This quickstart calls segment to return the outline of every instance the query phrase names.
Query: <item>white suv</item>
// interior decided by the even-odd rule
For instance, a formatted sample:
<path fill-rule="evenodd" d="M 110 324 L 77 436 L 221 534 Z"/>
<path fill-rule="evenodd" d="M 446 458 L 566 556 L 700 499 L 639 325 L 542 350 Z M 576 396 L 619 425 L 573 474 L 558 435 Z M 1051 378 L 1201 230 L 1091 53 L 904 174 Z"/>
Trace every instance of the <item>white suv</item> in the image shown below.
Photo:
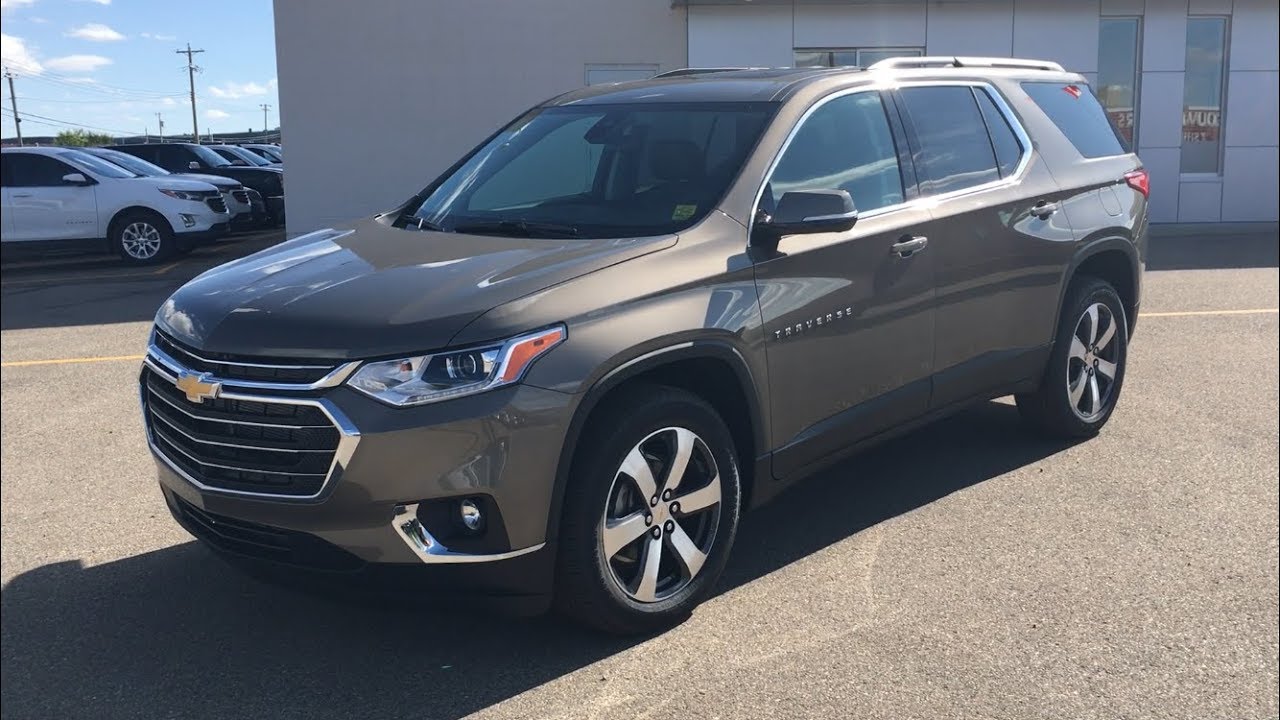
<path fill-rule="evenodd" d="M 143 177 L 121 167 L 74 148 L 42 147 L 34 148 L 5 148 L 0 156 L 0 182 L 3 192 L 3 242 L 105 241 L 128 263 L 147 264 L 163 260 L 200 242 L 218 238 L 228 232 L 230 217 L 224 198 L 216 187 L 204 182 L 173 177 Z"/>

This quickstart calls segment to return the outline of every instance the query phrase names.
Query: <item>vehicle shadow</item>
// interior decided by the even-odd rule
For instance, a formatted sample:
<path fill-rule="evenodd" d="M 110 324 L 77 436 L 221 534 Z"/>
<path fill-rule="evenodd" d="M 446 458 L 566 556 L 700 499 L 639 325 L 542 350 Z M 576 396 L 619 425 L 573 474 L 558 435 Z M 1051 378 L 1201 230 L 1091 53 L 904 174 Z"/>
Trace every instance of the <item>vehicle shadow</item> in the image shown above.
<path fill-rule="evenodd" d="M 259 582 L 237 572 L 193 542 L 93 567 L 71 562 L 49 564 L 18 576 L 3 588 L 3 708 L 14 717 L 338 717 L 389 717 L 458 718 L 512 697 L 642 642 L 584 632 L 553 618 L 518 620 L 459 610 L 414 608 L 412 601 L 384 607 L 299 593 Z M 873 450 L 821 474 L 746 517 L 720 592 L 751 582 L 808 555 L 888 519 L 1061 451 L 1066 445 L 1039 439 L 1022 428 L 1011 405 L 991 402 Z"/>

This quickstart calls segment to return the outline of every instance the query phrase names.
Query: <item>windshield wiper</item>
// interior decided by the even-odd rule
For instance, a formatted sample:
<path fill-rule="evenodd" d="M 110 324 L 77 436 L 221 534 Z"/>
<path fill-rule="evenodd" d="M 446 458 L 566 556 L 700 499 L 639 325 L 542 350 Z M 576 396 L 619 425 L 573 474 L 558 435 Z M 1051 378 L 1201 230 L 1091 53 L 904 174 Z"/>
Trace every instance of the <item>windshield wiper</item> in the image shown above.
<path fill-rule="evenodd" d="M 521 220 L 501 220 L 481 221 L 459 224 L 454 227 L 454 232 L 463 233 L 488 234 L 502 235 L 516 237 L 578 237 L 581 231 L 575 226 L 566 224 Z"/>
<path fill-rule="evenodd" d="M 446 232 L 443 227 L 435 223 L 420 217 L 409 216 L 405 222 L 405 228 L 411 227 L 420 231 L 425 231 Z"/>

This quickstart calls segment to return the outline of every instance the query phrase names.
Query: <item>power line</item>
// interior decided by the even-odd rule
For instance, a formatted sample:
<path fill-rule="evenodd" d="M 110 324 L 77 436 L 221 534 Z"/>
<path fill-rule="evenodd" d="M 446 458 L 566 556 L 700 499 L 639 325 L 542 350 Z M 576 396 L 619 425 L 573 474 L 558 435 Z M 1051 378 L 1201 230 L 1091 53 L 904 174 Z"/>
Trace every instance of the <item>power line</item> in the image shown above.
<path fill-rule="evenodd" d="M 55 123 L 62 126 L 68 126 L 112 134 L 131 135 L 136 134 L 132 131 L 126 131 L 118 129 L 107 128 L 89 125 L 36 114 L 25 111 L 22 115 L 23 122 L 33 118 L 50 122 L 42 123 L 43 124 Z"/>
<path fill-rule="evenodd" d="M 187 66 L 189 77 L 190 98 L 193 127 L 193 141 L 199 144 L 198 124 L 196 106 L 196 97 L 194 83 L 194 74 L 198 68 L 194 65 L 193 58 L 193 54 L 205 52 L 203 49 L 193 50 L 188 42 L 186 50 L 180 50 L 174 51 L 178 54 L 186 54 L 188 61 Z"/>

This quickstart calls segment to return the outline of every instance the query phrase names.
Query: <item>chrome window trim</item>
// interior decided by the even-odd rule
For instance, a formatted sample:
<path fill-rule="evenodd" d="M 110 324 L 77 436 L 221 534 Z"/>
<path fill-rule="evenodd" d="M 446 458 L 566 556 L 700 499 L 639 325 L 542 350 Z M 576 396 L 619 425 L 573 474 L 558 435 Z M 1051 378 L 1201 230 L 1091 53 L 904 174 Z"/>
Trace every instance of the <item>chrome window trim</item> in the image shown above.
<path fill-rule="evenodd" d="M 343 383 L 360 364 L 360 361 L 350 361 L 337 366 L 323 377 L 311 383 L 289 383 L 258 381 L 219 377 L 209 373 L 199 373 L 211 382 L 216 382 L 226 387 L 266 390 L 305 391 L 335 387 Z M 184 372 L 195 372 L 157 346 L 153 337 L 148 347 L 148 359 L 153 359 L 165 367 L 170 374 L 175 375 Z M 277 365 L 231 362 L 209 360 L 188 352 L 193 358 L 213 364 L 236 365 L 252 367 L 291 369 L 318 369 L 330 366 Z"/>
<path fill-rule="evenodd" d="M 986 92 L 1013 131 L 1022 149 L 1019 162 L 1012 174 L 993 181 L 936 195 L 920 196 L 903 202 L 881 207 L 858 215 L 858 221 L 910 208 L 935 205 L 951 199 L 1014 185 L 1022 180 L 1033 156 L 1033 144 L 1023 125 L 1003 96 L 991 83 L 983 80 L 920 80 L 902 82 L 878 81 L 871 84 L 837 90 L 816 100 L 793 125 L 782 145 L 774 156 L 757 190 L 750 210 L 747 228 L 748 248 L 750 245 L 757 211 L 765 188 L 770 182 L 777 166 L 799 130 L 814 112 L 829 102 L 842 97 L 869 92 L 877 93 L 909 87 L 930 87 L 963 86 Z M 885 112 L 889 111 L 882 97 L 881 102 Z"/>
<path fill-rule="evenodd" d="M 153 439 L 151 424 L 146 422 L 146 385 L 144 381 L 140 386 L 140 401 L 142 405 L 147 443 L 153 454 L 164 463 L 169 469 L 201 491 L 213 494 L 289 502 L 301 502 L 314 501 L 324 496 L 339 479 L 349 464 L 360 439 L 360 432 L 350 420 L 331 402 L 324 398 L 300 398 L 225 392 L 219 394 L 220 399 L 307 406 L 317 408 L 328 417 L 340 434 L 333 460 L 321 485 L 315 493 L 308 495 L 292 495 L 227 489 L 204 484 L 181 468 L 158 448 Z M 163 379 L 176 385 L 177 374 L 186 370 L 180 366 L 176 372 L 149 355 L 143 361 L 145 367 Z M 295 385 L 288 388 L 296 390 L 301 388 Z M 287 426 L 293 428 L 306 426 Z"/>

